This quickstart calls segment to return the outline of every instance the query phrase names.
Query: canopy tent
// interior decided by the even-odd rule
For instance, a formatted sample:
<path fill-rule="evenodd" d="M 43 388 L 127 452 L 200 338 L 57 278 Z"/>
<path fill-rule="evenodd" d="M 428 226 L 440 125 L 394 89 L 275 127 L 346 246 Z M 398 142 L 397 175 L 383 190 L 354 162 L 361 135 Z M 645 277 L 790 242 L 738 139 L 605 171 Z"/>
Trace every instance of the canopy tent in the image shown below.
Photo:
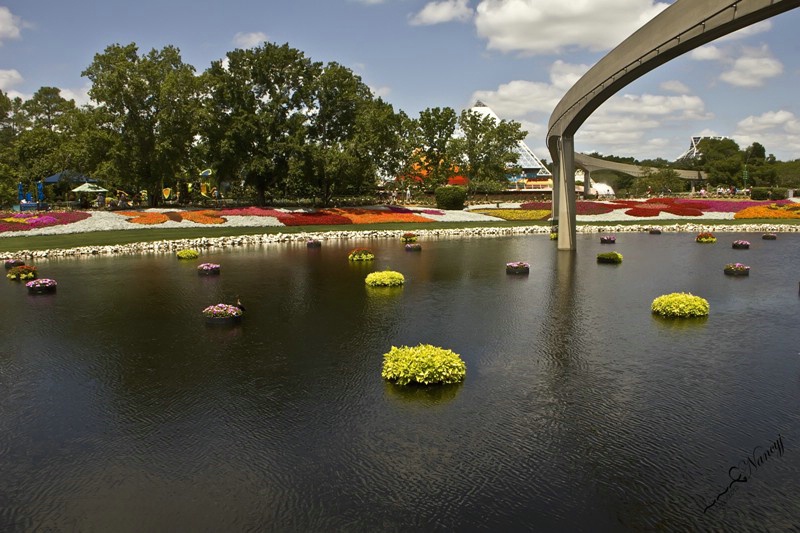
<path fill-rule="evenodd" d="M 84 183 L 97 183 L 97 180 L 73 171 L 63 171 L 47 177 L 42 181 L 46 184 L 52 184 L 60 182 L 62 179 L 66 181 Z"/>
<path fill-rule="evenodd" d="M 82 192 L 93 193 L 108 192 L 108 190 L 97 185 L 92 183 L 83 183 L 83 184 L 73 189 L 72 188 L 72 192 Z"/>

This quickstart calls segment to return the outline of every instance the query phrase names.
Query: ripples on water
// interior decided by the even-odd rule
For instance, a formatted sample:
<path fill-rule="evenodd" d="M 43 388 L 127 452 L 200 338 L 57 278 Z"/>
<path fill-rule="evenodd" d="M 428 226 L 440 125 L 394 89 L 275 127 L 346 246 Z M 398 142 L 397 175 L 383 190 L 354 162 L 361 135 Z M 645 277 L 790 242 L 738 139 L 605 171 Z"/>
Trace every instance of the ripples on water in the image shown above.
<path fill-rule="evenodd" d="M 116 531 L 169 530 L 375 531 L 418 530 L 598 531 L 788 529 L 797 518 L 800 465 L 798 403 L 797 265 L 800 237 L 782 234 L 776 242 L 761 241 L 758 235 L 723 235 L 716 245 L 697 245 L 690 234 L 620 235 L 613 248 L 626 256 L 622 265 L 597 265 L 595 253 L 610 250 L 594 235 L 579 235 L 578 253 L 558 252 L 546 237 L 422 241 L 422 253 L 406 253 L 397 242 L 369 241 L 378 254 L 374 264 L 348 264 L 346 245 L 325 242 L 321 251 L 294 244 L 204 254 L 203 259 L 223 264 L 221 277 L 197 277 L 195 264 L 165 256 L 40 262 L 42 274 L 60 281 L 57 295 L 31 297 L 16 283 L 0 284 L 0 530 Z M 382 356 L 393 345 L 442 345 L 461 354 L 469 368 L 464 384 L 436 388 L 400 388 L 379 379 Z M 709 299 L 712 314 L 707 320 L 663 321 L 648 313 L 652 298 L 672 291 L 689 291 Z M 729 484 L 728 469 L 782 434 L 787 452 L 759 467 L 726 504 L 701 512 Z M 248 309 L 246 320 L 236 328 L 205 327 L 199 312 L 204 306 L 240 296 Z M 369 271 L 389 268 L 405 274 L 404 288 L 370 291 L 362 281 Z M 739 260 L 754 267 L 749 279 L 724 277 L 722 265 Z M 530 261 L 530 276 L 506 276 L 506 261 Z M 748 238 L 754 245 L 746 252 L 728 248 L 735 238 Z"/>

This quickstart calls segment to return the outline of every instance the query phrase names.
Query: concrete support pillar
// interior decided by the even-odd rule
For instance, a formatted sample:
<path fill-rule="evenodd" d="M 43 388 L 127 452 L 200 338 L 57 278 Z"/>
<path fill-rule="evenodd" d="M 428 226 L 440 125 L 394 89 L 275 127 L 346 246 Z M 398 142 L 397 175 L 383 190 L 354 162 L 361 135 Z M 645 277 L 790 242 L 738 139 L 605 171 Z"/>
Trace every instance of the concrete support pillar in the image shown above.
<path fill-rule="evenodd" d="M 557 206 L 558 232 L 558 250 L 576 250 L 576 204 L 575 181 L 574 148 L 574 139 L 570 136 L 561 136 L 558 143 L 559 161 L 557 170 L 558 174 L 558 202 Z M 555 202 L 552 208 L 556 209 Z"/>

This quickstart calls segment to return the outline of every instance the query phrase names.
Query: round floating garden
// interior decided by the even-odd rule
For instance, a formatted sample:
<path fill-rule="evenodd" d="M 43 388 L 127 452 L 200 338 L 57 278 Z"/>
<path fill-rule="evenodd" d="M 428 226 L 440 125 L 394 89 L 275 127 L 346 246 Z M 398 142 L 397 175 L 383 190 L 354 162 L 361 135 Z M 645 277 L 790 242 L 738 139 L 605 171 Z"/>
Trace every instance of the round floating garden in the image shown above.
<path fill-rule="evenodd" d="M 762 235 L 762 239 L 765 240 L 777 240 L 777 234 L 773 233 L 766 233 Z"/>
<path fill-rule="evenodd" d="M 708 301 L 703 298 L 687 293 L 671 293 L 655 298 L 652 303 L 651 307 L 652 313 L 669 318 L 688 318 L 709 316 L 709 306 Z"/>
<path fill-rule="evenodd" d="M 370 273 L 365 279 L 366 284 L 372 287 L 391 287 L 402 286 L 405 280 L 404 276 L 399 272 L 386 270 L 387 271 L 383 271 Z"/>
<path fill-rule="evenodd" d="M 400 385 L 407 385 L 413 383 L 425 385 L 458 383 L 464 379 L 466 372 L 466 365 L 459 355 L 450 350 L 425 344 L 421 344 L 415 347 L 402 346 L 398 348 L 393 346 L 389 352 L 385 354 L 381 376 Z"/>
<path fill-rule="evenodd" d="M 612 235 L 604 235 L 606 236 L 601 236 L 600 239 L 601 244 L 614 244 L 616 241 L 616 237 Z"/>
<path fill-rule="evenodd" d="M 20 266 L 12 267 L 7 274 L 6 277 L 11 280 L 17 281 L 21 281 L 34 279 L 38 277 L 37 268 L 31 265 L 22 265 Z"/>
<path fill-rule="evenodd" d="M 321 241 L 312 239 L 311 239 L 306 242 L 307 248 L 321 248 Z"/>
<path fill-rule="evenodd" d="M 218 304 L 206 307 L 202 312 L 207 324 L 218 325 L 235 324 L 241 321 L 243 314 L 243 310 L 239 307 L 230 304 L 218 303 Z"/>
<path fill-rule="evenodd" d="M 415 233 L 409 232 L 405 232 L 401 237 L 402 242 L 406 244 L 413 243 L 417 242 L 417 236 Z"/>
<path fill-rule="evenodd" d="M 550 235 L 550 240 L 557 240 L 558 238 L 558 234 L 555 232 L 551 232 Z"/>
<path fill-rule="evenodd" d="M 26 284 L 29 294 L 44 294 L 56 292 L 57 287 L 57 283 L 54 279 L 42 278 L 41 279 L 37 279 L 27 282 Z"/>
<path fill-rule="evenodd" d="M 506 264 L 506 274 L 519 274 L 523 275 L 525 274 L 529 274 L 530 266 L 527 262 L 520 261 L 518 262 L 511 262 Z"/>
<path fill-rule="evenodd" d="M 5 259 L 4 262 L 5 269 L 9 270 L 10 269 L 18 266 L 22 266 L 25 264 L 23 260 L 17 259 L 12 259 Z"/>
<path fill-rule="evenodd" d="M 423 249 L 422 248 L 421 244 L 417 243 L 406 243 L 404 247 L 406 251 L 420 251 Z"/>
<path fill-rule="evenodd" d="M 622 254 L 615 252 L 608 252 L 606 253 L 601 253 L 597 254 L 597 263 L 618 264 L 622 262 L 623 258 Z"/>
<path fill-rule="evenodd" d="M 726 264 L 724 268 L 724 274 L 732 276 L 749 276 L 750 270 L 751 267 L 740 263 L 732 263 L 730 264 Z"/>
<path fill-rule="evenodd" d="M 375 256 L 372 251 L 366 248 L 355 248 L 349 253 L 348 257 L 349 261 L 369 261 L 374 260 Z"/>
<path fill-rule="evenodd" d="M 203 263 L 198 265 L 197 269 L 198 275 L 204 275 L 208 276 L 213 275 L 219 275 L 220 273 L 221 265 L 214 263 Z"/>
<path fill-rule="evenodd" d="M 177 252 L 177 258 L 183 260 L 188 260 L 197 259 L 199 256 L 199 251 L 192 249 L 184 249 Z"/>
<path fill-rule="evenodd" d="M 732 244 L 732 248 L 735 249 L 749 249 L 750 247 L 750 242 L 745 240 L 734 240 Z"/>
<path fill-rule="evenodd" d="M 701 243 L 715 243 L 717 240 L 713 234 L 709 232 L 701 232 L 696 238 L 696 242 Z"/>
<path fill-rule="evenodd" d="M 649 234 L 655 235 L 659 235 L 662 234 L 662 230 L 659 228 L 651 228 L 648 230 Z"/>

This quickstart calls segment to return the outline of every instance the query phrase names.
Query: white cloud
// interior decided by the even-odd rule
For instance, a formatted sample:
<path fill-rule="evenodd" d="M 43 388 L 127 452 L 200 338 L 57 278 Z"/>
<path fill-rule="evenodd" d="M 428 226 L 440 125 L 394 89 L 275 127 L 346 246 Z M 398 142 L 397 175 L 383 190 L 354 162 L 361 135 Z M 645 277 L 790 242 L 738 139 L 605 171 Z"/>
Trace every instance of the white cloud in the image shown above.
<path fill-rule="evenodd" d="M 21 28 L 23 25 L 21 18 L 12 14 L 8 7 L 0 6 L 0 46 L 4 40 L 21 38 Z"/>
<path fill-rule="evenodd" d="M 682 82 L 677 80 L 668 80 L 660 83 L 660 88 L 665 91 L 680 94 L 685 94 L 691 92 L 690 88 Z"/>
<path fill-rule="evenodd" d="M 723 50 L 713 45 L 706 45 L 692 50 L 689 55 L 692 59 L 700 61 L 719 61 L 723 60 L 727 57 Z"/>
<path fill-rule="evenodd" d="M 561 90 L 565 93 L 589 70 L 590 66 L 582 64 L 569 64 L 557 59 L 551 66 L 549 76 L 553 86 Z"/>
<path fill-rule="evenodd" d="M 563 96 L 564 92 L 550 84 L 521 80 L 516 80 L 501 85 L 495 90 L 477 91 L 473 93 L 472 101 L 481 100 L 491 108 L 503 119 L 517 119 L 531 113 L 550 114 Z"/>
<path fill-rule="evenodd" d="M 268 36 L 262 32 L 250 32 L 246 33 L 242 32 L 237 32 L 232 41 L 234 45 L 243 48 L 250 48 L 258 46 L 268 40 Z"/>
<path fill-rule="evenodd" d="M 745 48 L 742 56 L 736 59 L 730 69 L 720 75 L 721 80 L 735 86 L 744 87 L 761 87 L 768 78 L 775 77 L 783 73 L 783 64 L 772 56 L 767 45 L 763 45 L 758 48 Z"/>
<path fill-rule="evenodd" d="M 748 146 L 757 141 L 766 147 L 768 153 L 775 151 L 776 146 L 782 153 L 793 154 L 795 159 L 800 150 L 800 121 L 793 113 L 783 110 L 765 112 L 758 116 L 749 116 L 739 122 L 733 137 L 740 146 Z"/>
<path fill-rule="evenodd" d="M 91 88 L 91 83 L 86 83 L 85 85 L 77 89 L 68 89 L 70 88 L 61 89 L 61 96 L 68 100 L 74 100 L 77 107 L 89 104 L 91 100 L 88 93 Z"/>
<path fill-rule="evenodd" d="M 468 5 L 468 0 L 443 0 L 439 1 L 430 2 L 424 6 L 422 10 L 410 18 L 410 24 L 415 25 L 431 25 L 455 21 L 465 22 L 471 19 L 473 15 L 473 11 Z"/>
<path fill-rule="evenodd" d="M 519 51 L 531 54 L 545 54 L 558 53 L 565 49 L 583 48 L 595 51 L 607 50 L 618 44 L 667 7 L 669 4 L 647 0 L 576 0 L 568 2 L 561 0 L 481 0 L 476 9 L 476 27 L 479 35 L 488 40 L 488 48 L 506 52 Z"/>
<path fill-rule="evenodd" d="M 646 94 L 640 95 L 623 94 L 614 96 L 601 106 L 596 113 L 602 114 L 604 113 L 643 117 L 654 116 L 685 120 L 702 120 L 711 118 L 705 110 L 705 105 L 701 97 L 688 95 L 670 96 Z"/>
<path fill-rule="evenodd" d="M 10 88 L 23 82 L 24 80 L 20 72 L 15 69 L 5 70 L 0 69 L 0 90 L 4 90 L 2 91 L 7 92 L 11 89 Z"/>
<path fill-rule="evenodd" d="M 375 96 L 385 99 L 389 96 L 391 92 L 391 88 L 386 86 L 382 86 L 380 87 L 370 87 L 370 88 Z"/>

